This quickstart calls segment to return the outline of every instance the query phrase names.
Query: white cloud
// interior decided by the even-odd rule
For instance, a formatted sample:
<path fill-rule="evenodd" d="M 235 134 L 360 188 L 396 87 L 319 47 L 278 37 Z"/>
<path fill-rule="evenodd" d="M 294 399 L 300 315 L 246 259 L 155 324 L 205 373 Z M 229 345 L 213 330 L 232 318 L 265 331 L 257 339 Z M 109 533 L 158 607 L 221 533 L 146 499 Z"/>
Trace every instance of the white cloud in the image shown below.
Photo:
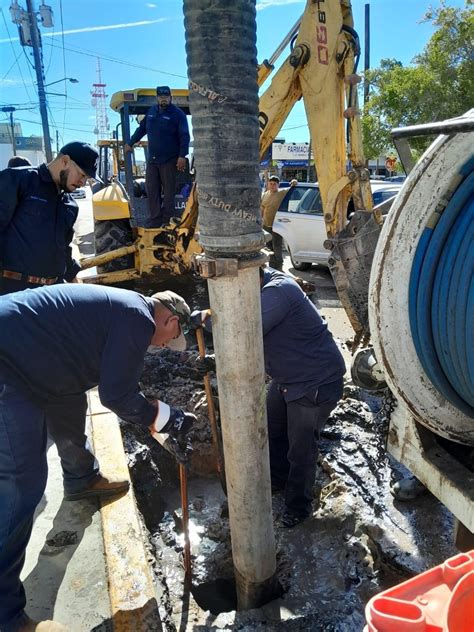
<path fill-rule="evenodd" d="M 42 37 L 52 37 L 71 34 L 92 32 L 136 27 L 154 24 L 167 21 L 167 18 L 161 18 L 153 20 L 146 20 L 137 22 L 107 25 L 86 27 L 82 28 L 66 30 L 53 33 L 43 32 L 41 33 Z M 0 43 L 6 43 L 10 41 L 10 39 L 1 39 Z M 20 38 L 12 38 L 12 41 L 18 41 Z"/>
<path fill-rule="evenodd" d="M 35 84 L 30 80 L 24 80 L 20 78 L 16 78 L 12 79 L 6 79 L 0 80 L 0 86 L 4 89 L 12 87 L 13 88 L 24 85 L 27 87 L 33 86 Z"/>
<path fill-rule="evenodd" d="M 303 4 L 304 0 L 258 0 L 256 6 L 256 10 L 258 11 L 278 6 L 282 6 L 292 4 Z"/>
<path fill-rule="evenodd" d="M 146 6 L 148 8 L 156 8 L 157 6 L 156 4 L 152 3 L 146 3 L 145 7 Z"/>

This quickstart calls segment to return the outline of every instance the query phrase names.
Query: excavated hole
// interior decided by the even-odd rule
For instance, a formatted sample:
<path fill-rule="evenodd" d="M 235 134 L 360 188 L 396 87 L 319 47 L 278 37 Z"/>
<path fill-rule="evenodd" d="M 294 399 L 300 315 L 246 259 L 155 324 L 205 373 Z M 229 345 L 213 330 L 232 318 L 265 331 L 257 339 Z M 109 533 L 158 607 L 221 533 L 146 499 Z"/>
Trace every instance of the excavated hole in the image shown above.
<path fill-rule="evenodd" d="M 192 586 L 191 591 L 198 605 L 205 611 L 209 611 L 213 614 L 217 615 L 223 612 L 229 612 L 237 610 L 237 596 L 235 580 L 229 579 L 218 578 L 213 581 L 206 582 L 199 585 Z"/>
<path fill-rule="evenodd" d="M 365 621 L 364 607 L 370 597 L 441 562 L 455 553 L 451 543 L 452 516 L 429 494 L 410 504 L 394 504 L 389 491 L 390 483 L 406 474 L 385 452 L 387 420 L 377 414 L 382 402 L 382 394 L 370 395 L 347 383 L 345 398 L 334 412 L 322 435 L 318 470 L 315 486 L 322 494 L 310 519 L 290 531 L 278 527 L 284 499 L 278 493 L 272 498 L 277 555 L 277 574 L 284 599 L 277 595 L 272 605 L 246 612 L 236 612 L 236 597 L 227 506 L 215 469 L 205 394 L 201 380 L 193 367 L 197 346 L 191 336 L 186 353 L 179 354 L 166 350 L 147 355 L 142 380 L 145 394 L 196 413 L 198 420 L 193 432 L 194 453 L 188 479 L 192 564 L 193 569 L 191 595 L 184 589 L 183 544 L 178 470 L 172 458 L 143 430 L 123 423 L 123 436 L 137 501 L 149 534 L 149 550 L 159 594 L 159 606 L 164 630 L 244 629 L 253 631 L 324 630 L 338 632 L 363 629 Z M 198 286 L 195 292 L 169 287 L 185 295 L 192 309 L 208 307 L 205 286 Z M 184 610 L 187 614 L 187 627 L 183 622 Z M 212 340 L 208 338 L 206 343 L 210 352 Z"/>

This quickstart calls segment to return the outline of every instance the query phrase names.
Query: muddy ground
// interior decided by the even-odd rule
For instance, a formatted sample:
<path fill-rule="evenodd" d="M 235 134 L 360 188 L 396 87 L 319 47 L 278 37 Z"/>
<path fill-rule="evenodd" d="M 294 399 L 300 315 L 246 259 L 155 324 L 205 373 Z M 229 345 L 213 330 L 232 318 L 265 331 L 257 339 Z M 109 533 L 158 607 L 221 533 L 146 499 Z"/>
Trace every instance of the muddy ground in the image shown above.
<path fill-rule="evenodd" d="M 322 435 L 318 472 L 315 485 L 316 500 L 312 517 L 291 530 L 279 528 L 283 500 L 280 494 L 273 494 L 278 573 L 283 595 L 261 609 L 236 613 L 227 505 L 215 470 L 204 389 L 191 361 L 197 356 L 197 347 L 190 338 L 187 351 L 180 354 L 167 350 L 147 355 L 142 381 L 145 394 L 197 413 L 198 423 L 193 433 L 194 452 L 189 477 L 190 524 L 192 547 L 193 577 L 191 594 L 185 589 L 182 556 L 183 545 L 178 470 L 171 457 L 143 431 L 125 423 L 122 429 L 136 495 L 150 538 L 150 554 L 158 587 L 160 613 L 166 631 L 191 629 L 197 632 L 211 630 L 279 631 L 306 630 L 340 632 L 361 631 L 365 622 L 364 607 L 371 596 L 435 565 L 456 553 L 452 543 L 453 520 L 451 514 L 429 493 L 410 503 L 395 503 L 389 491 L 390 484 L 407 473 L 385 453 L 385 439 L 388 421 L 384 406 L 384 393 L 369 394 L 346 382 L 344 398 L 332 415 Z M 186 296 L 192 307 L 207 307 L 207 294 L 204 285 L 199 285 Z M 172 288 L 185 294 L 184 288 Z"/>

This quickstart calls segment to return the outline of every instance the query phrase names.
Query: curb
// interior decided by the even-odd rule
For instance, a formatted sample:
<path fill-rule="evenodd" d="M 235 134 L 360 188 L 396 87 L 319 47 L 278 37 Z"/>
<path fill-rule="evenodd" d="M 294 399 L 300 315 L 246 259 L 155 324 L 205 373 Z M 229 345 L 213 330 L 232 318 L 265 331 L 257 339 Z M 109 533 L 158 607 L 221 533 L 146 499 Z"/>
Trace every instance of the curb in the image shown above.
<path fill-rule="evenodd" d="M 147 560 L 147 553 L 144 542 L 145 538 L 139 517 L 131 482 L 128 493 L 116 499 L 108 499 L 101 501 L 102 528 L 113 630 L 117 632 L 144 632 L 148 630 L 162 630 L 152 573 Z M 101 465 L 101 470 L 107 475 L 130 480 L 120 429 L 117 416 L 101 405 L 96 388 L 88 393 L 89 410 L 88 414 L 95 454 Z"/>

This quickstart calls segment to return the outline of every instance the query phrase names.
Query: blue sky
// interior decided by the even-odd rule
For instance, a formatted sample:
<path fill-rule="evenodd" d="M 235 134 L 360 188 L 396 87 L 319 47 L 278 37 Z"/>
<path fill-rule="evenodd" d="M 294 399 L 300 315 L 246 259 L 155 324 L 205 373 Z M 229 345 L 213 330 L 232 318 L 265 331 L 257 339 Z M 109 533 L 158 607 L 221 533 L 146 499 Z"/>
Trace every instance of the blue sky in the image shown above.
<path fill-rule="evenodd" d="M 94 143 L 95 111 L 91 104 L 92 83 L 97 81 L 97 57 L 100 57 L 102 76 L 109 98 L 115 91 L 166 84 L 178 88 L 187 87 L 182 0 L 157 0 L 146 2 L 139 0 L 45 0 L 54 9 L 54 29 L 40 28 L 42 34 L 46 84 L 66 76 L 78 79 L 78 84 L 58 82 L 48 90 L 68 96 L 49 96 L 51 135 L 54 141 L 58 129 L 60 144 L 78 139 Z M 371 67 L 377 66 L 381 58 L 393 57 L 406 64 L 421 51 L 432 33 L 431 25 L 418 23 L 430 5 L 439 6 L 437 0 L 371 0 Z M 0 106 L 13 105 L 18 108 L 30 108 L 16 111 L 14 116 L 22 125 L 24 135 L 41 134 L 41 130 L 30 48 L 22 49 L 18 39 L 17 27 L 11 22 L 9 10 L 10 0 L 0 0 Z M 304 9 L 305 2 L 296 0 L 257 0 L 257 41 L 259 61 L 270 56 Z M 303 142 L 309 140 L 302 104 L 297 104 L 280 134 L 288 141 Z M 364 5 L 367 0 L 352 0 L 355 25 L 364 47 Z M 118 116 L 107 107 L 111 128 L 117 124 Z M 464 7 L 464 0 L 447 0 L 447 6 Z M 0 111 L 0 120 L 7 120 L 7 115 Z M 26 7 L 26 0 L 19 0 L 20 6 Z M 42 0 L 33 0 L 37 9 Z"/>

